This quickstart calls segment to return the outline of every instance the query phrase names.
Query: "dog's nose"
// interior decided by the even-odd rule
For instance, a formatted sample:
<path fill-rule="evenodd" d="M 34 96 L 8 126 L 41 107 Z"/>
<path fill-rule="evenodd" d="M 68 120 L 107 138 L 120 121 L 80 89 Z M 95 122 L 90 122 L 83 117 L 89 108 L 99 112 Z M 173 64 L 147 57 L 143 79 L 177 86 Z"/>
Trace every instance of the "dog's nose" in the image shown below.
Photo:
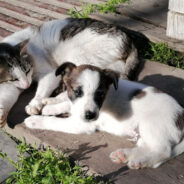
<path fill-rule="evenodd" d="M 85 117 L 88 121 L 89 120 L 95 119 L 97 114 L 95 113 L 97 112 L 87 111 L 85 113 Z"/>

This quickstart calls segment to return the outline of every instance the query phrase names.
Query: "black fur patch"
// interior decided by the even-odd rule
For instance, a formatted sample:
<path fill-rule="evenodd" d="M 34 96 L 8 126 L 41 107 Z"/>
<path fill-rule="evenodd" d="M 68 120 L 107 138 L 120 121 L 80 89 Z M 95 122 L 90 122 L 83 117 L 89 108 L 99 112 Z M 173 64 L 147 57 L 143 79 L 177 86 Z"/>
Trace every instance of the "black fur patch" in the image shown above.
<path fill-rule="evenodd" d="M 123 34 L 126 36 L 124 32 L 118 27 L 111 24 L 107 24 L 103 22 L 93 19 L 88 18 L 82 19 L 84 18 L 68 18 L 69 22 L 61 31 L 60 41 L 61 40 L 65 40 L 75 36 L 77 34 L 87 28 L 89 28 L 100 34 L 104 34 L 109 33 L 113 35 L 118 35 Z"/>
<path fill-rule="evenodd" d="M 176 123 L 176 126 L 181 130 L 183 130 L 184 126 L 184 110 L 182 113 L 178 115 Z"/>
<path fill-rule="evenodd" d="M 94 95 L 94 100 L 96 104 L 100 109 L 102 105 L 106 96 L 107 92 L 109 88 L 110 84 L 112 84 L 112 83 L 107 77 L 104 73 L 100 73 L 100 82 L 98 87 Z"/>
<path fill-rule="evenodd" d="M 124 49 L 122 49 L 122 59 L 125 60 L 126 60 L 130 53 L 133 48 L 133 44 L 132 41 L 126 34 L 122 29 L 121 27 L 115 26 L 111 24 L 107 24 L 105 23 L 94 19 L 88 18 L 82 19 L 84 18 L 68 18 L 69 22 L 61 31 L 60 38 L 60 40 L 64 41 L 73 37 L 84 30 L 84 29 L 88 28 L 95 32 L 99 34 L 107 34 L 117 36 L 122 35 L 122 45 Z"/>

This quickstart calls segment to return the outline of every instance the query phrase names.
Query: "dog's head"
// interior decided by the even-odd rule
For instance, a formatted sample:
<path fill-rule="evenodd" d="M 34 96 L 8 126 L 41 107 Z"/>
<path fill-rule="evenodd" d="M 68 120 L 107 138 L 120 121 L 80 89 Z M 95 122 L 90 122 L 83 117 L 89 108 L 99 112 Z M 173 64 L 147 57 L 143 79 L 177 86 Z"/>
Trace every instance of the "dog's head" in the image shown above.
<path fill-rule="evenodd" d="M 78 114 L 85 121 L 90 122 L 88 121 L 93 121 L 97 119 L 99 115 L 99 111 L 104 101 L 105 97 L 110 85 L 113 84 L 116 90 L 118 87 L 118 82 L 119 74 L 118 74 L 113 71 L 104 69 L 104 70 L 94 66 L 88 65 L 83 65 L 77 66 L 72 63 L 68 62 L 67 62 L 63 64 L 56 70 L 56 76 L 61 75 L 64 83 L 66 86 L 69 98 L 73 103 L 72 110 L 72 114 Z"/>

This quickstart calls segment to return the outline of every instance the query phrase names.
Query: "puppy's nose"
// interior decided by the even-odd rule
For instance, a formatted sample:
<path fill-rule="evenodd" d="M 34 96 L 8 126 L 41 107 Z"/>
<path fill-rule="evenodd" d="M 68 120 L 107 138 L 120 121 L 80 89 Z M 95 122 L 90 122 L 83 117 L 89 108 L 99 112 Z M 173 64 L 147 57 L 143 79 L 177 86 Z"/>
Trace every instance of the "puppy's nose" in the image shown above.
<path fill-rule="evenodd" d="M 97 114 L 95 113 L 97 112 L 87 111 L 85 113 L 85 117 L 87 120 L 91 120 L 95 119 Z"/>

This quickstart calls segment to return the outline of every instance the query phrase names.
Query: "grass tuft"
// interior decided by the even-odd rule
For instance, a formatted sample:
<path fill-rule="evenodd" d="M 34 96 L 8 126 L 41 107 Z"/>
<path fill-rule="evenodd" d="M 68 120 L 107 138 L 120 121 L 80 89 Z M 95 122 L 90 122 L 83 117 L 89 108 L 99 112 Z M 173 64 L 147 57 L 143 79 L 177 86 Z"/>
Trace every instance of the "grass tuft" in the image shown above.
<path fill-rule="evenodd" d="M 182 53 L 180 53 L 169 48 L 166 43 L 162 43 L 158 44 L 152 43 L 150 41 L 149 45 L 149 49 L 148 47 L 147 50 L 144 51 L 143 58 L 148 59 L 169 65 L 169 66 L 173 66 L 179 68 L 184 69 L 184 54 Z"/>
<path fill-rule="evenodd" d="M 60 152 L 56 152 L 49 148 L 47 148 L 44 150 L 38 150 L 35 148 L 29 146 L 24 143 L 20 143 L 18 146 L 19 154 L 19 162 L 14 162 L 11 158 L 7 158 L 7 154 L 0 153 L 0 156 L 5 159 L 9 160 L 9 162 L 18 170 L 15 172 L 11 173 L 11 177 L 5 181 L 8 184 L 62 184 L 90 184 L 105 183 L 102 181 L 98 181 L 92 176 L 88 176 L 82 171 L 80 166 L 72 166 L 68 158 L 64 157 Z M 25 157 L 25 153 L 29 153 L 30 157 Z"/>
<path fill-rule="evenodd" d="M 128 1 L 130 0 L 108 0 L 105 4 L 99 3 L 101 4 L 89 4 L 91 5 L 83 4 L 82 6 L 82 10 L 80 11 L 76 10 L 76 8 L 75 7 L 70 9 L 68 14 L 72 17 L 77 18 L 88 18 L 89 15 L 96 12 L 106 13 L 111 12 L 115 12 L 115 6 L 120 3 L 123 3 Z"/>

